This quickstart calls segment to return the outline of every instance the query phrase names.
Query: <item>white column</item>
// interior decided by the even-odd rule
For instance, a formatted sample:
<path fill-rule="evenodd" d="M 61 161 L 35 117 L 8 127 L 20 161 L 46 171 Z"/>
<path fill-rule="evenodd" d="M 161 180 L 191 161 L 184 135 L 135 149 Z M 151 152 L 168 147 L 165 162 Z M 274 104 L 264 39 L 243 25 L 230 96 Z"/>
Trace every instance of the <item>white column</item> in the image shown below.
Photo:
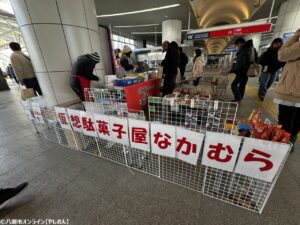
<path fill-rule="evenodd" d="M 43 92 L 49 104 L 53 105 L 78 99 L 69 84 L 69 78 L 71 74 L 72 65 L 78 56 L 84 54 L 94 52 L 98 52 L 101 58 L 101 49 L 99 39 L 98 28 L 94 0 L 10 0 L 19 26 L 21 31 L 35 71 Z M 104 70 L 103 60 L 96 66 L 95 74 L 103 80 Z"/>
<path fill-rule="evenodd" d="M 294 32 L 295 31 L 300 28 L 300 1 L 298 0 L 289 0 L 287 1 L 286 1 L 281 4 L 279 12 L 274 31 L 274 35 L 273 38 L 281 37 L 282 38 L 284 33 Z"/>
<path fill-rule="evenodd" d="M 253 45 L 256 49 L 258 51 L 260 46 L 261 38 L 262 34 L 260 33 L 256 33 L 258 34 L 251 34 L 246 36 L 245 39 L 248 40 L 252 39 L 253 41 Z"/>
<path fill-rule="evenodd" d="M 171 42 L 174 41 L 178 43 L 179 46 L 181 44 L 182 30 L 182 21 L 178 20 L 167 20 L 162 22 L 162 41 L 167 41 Z"/>

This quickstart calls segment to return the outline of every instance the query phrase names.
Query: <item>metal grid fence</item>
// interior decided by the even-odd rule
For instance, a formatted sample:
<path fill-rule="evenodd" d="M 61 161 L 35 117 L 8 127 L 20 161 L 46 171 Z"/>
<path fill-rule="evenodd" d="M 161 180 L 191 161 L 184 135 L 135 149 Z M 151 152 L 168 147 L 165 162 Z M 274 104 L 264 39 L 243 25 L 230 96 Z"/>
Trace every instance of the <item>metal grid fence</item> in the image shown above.
<path fill-rule="evenodd" d="M 44 123 L 33 121 L 36 131 L 47 139 L 72 149 L 77 150 L 121 164 L 133 169 L 153 175 L 162 179 L 226 202 L 252 211 L 261 213 L 285 163 L 283 162 L 275 178 L 272 182 L 268 182 L 239 174 L 225 171 L 205 166 L 201 164 L 201 154 L 199 157 L 197 165 L 192 165 L 180 160 L 157 155 L 127 146 L 95 137 L 86 136 L 82 133 L 62 128 L 56 116 L 55 108 L 47 105 L 46 101 L 42 99 L 32 99 L 28 102 L 38 102 L 41 108 L 42 114 L 44 119 Z M 149 121 L 177 126 L 184 127 L 193 131 L 204 133 L 210 131 L 224 133 L 232 133 L 232 129 L 226 129 L 226 124 L 234 124 L 236 117 L 237 107 L 237 103 L 231 103 L 211 101 L 203 101 L 196 98 L 163 98 L 149 97 Z M 90 98 L 92 101 L 83 103 L 88 112 L 95 112 L 118 117 L 144 120 L 148 117 L 144 111 L 119 111 L 120 107 L 119 103 L 124 103 L 123 98 L 117 97 L 115 93 L 106 94 L 91 92 Z"/>

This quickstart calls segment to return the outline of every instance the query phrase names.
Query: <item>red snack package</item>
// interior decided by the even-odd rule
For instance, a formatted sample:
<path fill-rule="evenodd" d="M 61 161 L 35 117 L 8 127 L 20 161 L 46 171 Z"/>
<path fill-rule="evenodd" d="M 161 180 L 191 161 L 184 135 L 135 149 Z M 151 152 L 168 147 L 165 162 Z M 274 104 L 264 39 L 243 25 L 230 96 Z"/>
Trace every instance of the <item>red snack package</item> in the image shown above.
<path fill-rule="evenodd" d="M 264 131 L 261 136 L 261 139 L 266 140 L 270 140 L 273 128 L 273 127 L 269 125 L 265 125 L 266 127 Z"/>
<path fill-rule="evenodd" d="M 274 134 L 274 135 L 272 139 L 272 141 L 279 142 L 281 139 L 282 141 L 282 139 L 284 135 L 284 131 L 282 130 L 280 129 L 282 128 L 275 127 L 275 130 L 273 130 Z"/>
<path fill-rule="evenodd" d="M 291 135 L 291 134 L 285 131 L 282 132 L 284 132 L 283 137 L 281 140 L 282 143 L 288 143 L 290 141 Z"/>

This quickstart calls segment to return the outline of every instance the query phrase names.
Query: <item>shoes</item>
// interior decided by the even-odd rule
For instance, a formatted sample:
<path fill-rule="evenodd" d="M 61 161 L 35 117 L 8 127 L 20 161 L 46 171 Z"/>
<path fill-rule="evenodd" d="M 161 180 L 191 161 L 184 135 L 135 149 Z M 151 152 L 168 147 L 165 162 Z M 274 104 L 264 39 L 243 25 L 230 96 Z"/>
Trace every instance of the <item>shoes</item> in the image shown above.
<path fill-rule="evenodd" d="M 264 98 L 259 97 L 258 96 L 256 100 L 260 101 L 264 101 Z"/>
<path fill-rule="evenodd" d="M 18 194 L 25 188 L 27 187 L 28 183 L 26 182 L 12 188 L 0 189 L 0 209 L 2 209 L 7 202 L 9 200 L 14 197 Z"/>
<path fill-rule="evenodd" d="M 240 103 L 241 100 L 234 99 L 229 102 L 235 102 Z"/>

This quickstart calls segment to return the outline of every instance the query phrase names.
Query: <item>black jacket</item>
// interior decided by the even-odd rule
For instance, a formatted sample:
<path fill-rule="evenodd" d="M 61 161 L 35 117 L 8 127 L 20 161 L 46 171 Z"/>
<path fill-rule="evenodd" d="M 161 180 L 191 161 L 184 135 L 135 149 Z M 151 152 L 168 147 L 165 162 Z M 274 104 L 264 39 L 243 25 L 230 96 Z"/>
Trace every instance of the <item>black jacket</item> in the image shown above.
<path fill-rule="evenodd" d="M 133 70 L 134 68 L 134 66 L 130 64 L 128 59 L 126 55 L 125 54 L 123 55 L 122 56 L 120 60 L 120 63 L 123 68 L 127 71 Z"/>
<path fill-rule="evenodd" d="M 279 69 L 283 67 L 284 67 L 285 63 L 278 60 L 278 49 L 274 49 L 270 47 L 270 48 L 259 57 L 259 65 L 260 63 L 263 67 L 263 71 L 264 71 L 266 66 L 268 67 L 266 72 L 270 73 L 274 73 Z"/>
<path fill-rule="evenodd" d="M 188 58 L 186 54 L 182 52 L 181 54 L 180 52 L 180 57 L 179 68 L 185 68 L 188 63 Z"/>
<path fill-rule="evenodd" d="M 243 46 L 241 46 L 236 55 L 236 62 L 234 63 L 232 68 L 230 72 L 233 73 L 237 74 L 235 75 L 247 76 L 247 73 L 250 65 L 253 61 L 257 62 L 258 56 L 257 58 L 257 53 L 253 46 L 253 42 L 252 40 L 248 40 Z M 254 56 L 253 53 L 253 48 L 254 50 Z"/>
<path fill-rule="evenodd" d="M 93 80 L 98 81 L 99 79 L 98 77 L 93 74 L 93 72 L 97 63 L 86 55 L 81 55 L 83 56 L 79 56 L 77 60 L 73 65 L 72 70 L 72 75 L 82 76 L 89 80 Z"/>
<path fill-rule="evenodd" d="M 178 45 L 175 43 L 177 42 L 171 42 L 168 47 L 167 52 L 165 58 L 161 63 L 161 64 L 163 67 L 163 73 L 165 74 L 169 74 L 176 75 L 177 73 L 177 69 L 179 66 L 179 60 L 180 60 L 179 56 L 179 52 Z"/>

